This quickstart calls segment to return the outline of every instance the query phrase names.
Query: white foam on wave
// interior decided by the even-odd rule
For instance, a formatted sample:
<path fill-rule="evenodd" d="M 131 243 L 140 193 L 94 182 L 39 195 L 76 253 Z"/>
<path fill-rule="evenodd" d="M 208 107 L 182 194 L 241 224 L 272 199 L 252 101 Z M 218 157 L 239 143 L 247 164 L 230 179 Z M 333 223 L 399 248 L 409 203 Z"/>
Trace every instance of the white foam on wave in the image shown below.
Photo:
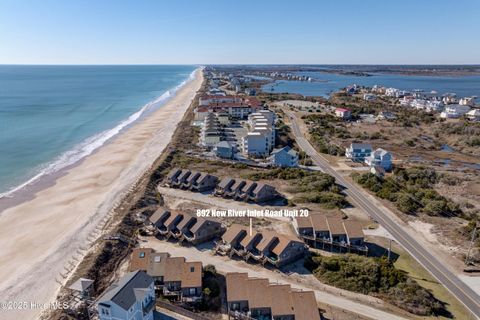
<path fill-rule="evenodd" d="M 172 89 L 166 91 L 161 96 L 143 106 L 141 109 L 134 113 L 114 127 L 94 135 L 86 139 L 72 148 L 71 150 L 65 152 L 49 163 L 42 166 L 34 176 L 27 181 L 11 189 L 4 193 L 0 193 L 0 199 L 6 197 L 12 197 L 14 193 L 36 182 L 43 177 L 57 172 L 64 168 L 73 165 L 93 153 L 94 151 L 102 146 L 109 140 L 118 134 L 128 126 L 132 124 L 142 116 L 146 112 L 154 109 L 160 106 L 173 97 L 176 92 L 190 81 L 193 80 L 196 70 L 194 70 L 189 76 L 188 78 Z"/>

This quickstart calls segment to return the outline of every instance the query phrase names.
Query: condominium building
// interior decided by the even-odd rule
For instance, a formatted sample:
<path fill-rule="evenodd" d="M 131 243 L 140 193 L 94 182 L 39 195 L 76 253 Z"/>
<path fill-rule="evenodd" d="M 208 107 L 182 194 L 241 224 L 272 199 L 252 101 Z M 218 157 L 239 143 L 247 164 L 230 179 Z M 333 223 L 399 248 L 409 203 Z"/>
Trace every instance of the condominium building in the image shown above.
<path fill-rule="evenodd" d="M 286 284 L 270 283 L 268 279 L 258 278 L 250 278 L 247 273 L 227 273 L 226 278 L 226 295 L 229 315 L 251 319 L 280 320 L 320 320 L 320 314 L 315 295 L 313 291 L 304 291 L 291 288 L 291 286 Z"/>
<path fill-rule="evenodd" d="M 273 148 L 275 144 L 275 129 L 274 125 L 275 119 L 275 114 L 268 110 L 261 110 L 260 112 L 252 113 L 248 118 L 249 132 L 243 138 L 241 142 L 242 152 L 247 155 L 261 157 L 267 156 Z"/>

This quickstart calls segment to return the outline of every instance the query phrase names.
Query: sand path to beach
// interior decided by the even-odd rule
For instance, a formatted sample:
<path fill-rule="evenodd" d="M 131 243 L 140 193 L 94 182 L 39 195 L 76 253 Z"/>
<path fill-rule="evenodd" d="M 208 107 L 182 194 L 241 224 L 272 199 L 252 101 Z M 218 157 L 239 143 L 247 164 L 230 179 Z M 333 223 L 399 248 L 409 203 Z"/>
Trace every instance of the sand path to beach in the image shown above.
<path fill-rule="evenodd" d="M 89 236 L 95 228 L 124 194 L 151 165 L 165 148 L 203 81 L 202 72 L 197 69 L 194 79 L 187 83 L 163 106 L 118 135 L 111 141 L 59 178 L 54 185 L 38 192 L 34 199 L 3 211 L 0 216 L 0 302 L 22 302 L 43 304 L 54 300 L 60 285 L 55 280 L 60 274 L 65 272 L 64 267 L 71 259 L 79 247 L 87 245 Z M 42 311 L 39 306 L 30 305 L 26 310 L 0 310 L 1 320 L 16 319 L 33 319 Z"/>

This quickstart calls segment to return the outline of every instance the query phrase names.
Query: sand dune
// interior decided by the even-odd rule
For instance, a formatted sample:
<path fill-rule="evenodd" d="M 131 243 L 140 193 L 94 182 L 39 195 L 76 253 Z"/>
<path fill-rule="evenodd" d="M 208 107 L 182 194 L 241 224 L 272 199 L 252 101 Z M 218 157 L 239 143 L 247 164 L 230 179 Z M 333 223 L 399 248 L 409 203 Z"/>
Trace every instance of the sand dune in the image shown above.
<path fill-rule="evenodd" d="M 34 199 L 3 211 L 0 216 L 0 296 L 2 301 L 22 301 L 40 303 L 46 303 L 53 300 L 59 288 L 59 284 L 55 280 L 79 247 L 86 244 L 88 236 L 122 196 L 161 153 L 169 142 L 175 129 L 191 102 L 202 81 L 201 71 L 197 71 L 193 80 L 180 89 L 175 96 L 162 107 L 117 136 L 110 142 L 59 178 L 54 185 L 38 192 Z M 0 310 L 0 319 L 30 319 L 38 316 L 41 309 L 29 309 L 22 311 L 8 311 Z"/>

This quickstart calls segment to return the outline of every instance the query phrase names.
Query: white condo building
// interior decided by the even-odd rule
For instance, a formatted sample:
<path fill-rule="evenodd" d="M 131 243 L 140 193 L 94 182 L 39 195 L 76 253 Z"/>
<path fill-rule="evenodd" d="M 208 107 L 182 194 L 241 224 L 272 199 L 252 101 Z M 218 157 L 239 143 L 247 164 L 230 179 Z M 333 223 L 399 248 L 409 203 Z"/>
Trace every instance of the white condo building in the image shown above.
<path fill-rule="evenodd" d="M 248 118 L 249 131 L 246 136 L 242 140 L 242 150 L 246 155 L 255 156 L 267 156 L 273 148 L 275 144 L 275 129 L 274 125 L 275 121 L 275 114 L 268 110 L 259 110 L 261 111 L 250 114 Z"/>

